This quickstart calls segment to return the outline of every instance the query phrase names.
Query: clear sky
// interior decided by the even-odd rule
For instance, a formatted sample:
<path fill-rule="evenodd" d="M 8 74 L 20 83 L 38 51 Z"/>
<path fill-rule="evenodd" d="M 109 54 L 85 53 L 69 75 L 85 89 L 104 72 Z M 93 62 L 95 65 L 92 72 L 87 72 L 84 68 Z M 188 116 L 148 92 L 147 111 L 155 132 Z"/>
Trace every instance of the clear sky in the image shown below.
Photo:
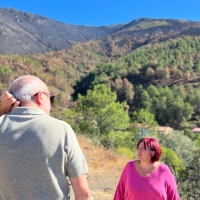
<path fill-rule="evenodd" d="M 154 18 L 159 19 L 180 19 L 196 21 L 200 21 L 200 0 L 0 0 L 0 8 L 4 8 L 7 7 L 34 14 L 36 14 L 55 20 L 64 22 L 70 24 L 78 25 L 95 26 L 109 25 L 127 23 L 135 19 L 146 17 Z"/>

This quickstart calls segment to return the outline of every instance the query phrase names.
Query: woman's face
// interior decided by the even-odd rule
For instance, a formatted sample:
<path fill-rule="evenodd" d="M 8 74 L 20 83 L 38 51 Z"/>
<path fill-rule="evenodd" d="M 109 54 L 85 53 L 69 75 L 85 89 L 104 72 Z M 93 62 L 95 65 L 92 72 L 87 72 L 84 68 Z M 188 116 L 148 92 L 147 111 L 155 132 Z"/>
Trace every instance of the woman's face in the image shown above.
<path fill-rule="evenodd" d="M 141 142 L 139 145 L 137 150 L 138 160 L 145 162 L 150 162 L 151 160 L 151 159 L 152 156 L 149 148 L 146 144 L 146 148 L 145 150 L 144 142 Z"/>

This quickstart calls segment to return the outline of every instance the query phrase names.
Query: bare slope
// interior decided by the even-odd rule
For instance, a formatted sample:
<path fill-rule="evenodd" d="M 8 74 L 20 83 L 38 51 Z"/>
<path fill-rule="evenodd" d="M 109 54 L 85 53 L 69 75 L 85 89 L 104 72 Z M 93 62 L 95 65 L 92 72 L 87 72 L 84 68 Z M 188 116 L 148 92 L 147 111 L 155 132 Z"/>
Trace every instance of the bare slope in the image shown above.
<path fill-rule="evenodd" d="M 29 13 L 9 8 L 0 8 L 0 54 L 28 54 L 43 53 L 51 51 L 65 50 L 74 45 L 93 40 L 95 42 L 90 45 L 99 46 L 95 52 L 98 52 L 107 56 L 113 59 L 121 55 L 123 55 L 141 46 L 151 43 L 155 43 L 183 36 L 198 36 L 200 32 L 200 23 L 198 22 L 175 20 L 142 18 L 134 20 L 129 23 L 109 26 L 84 26 L 72 25 Z"/>
<path fill-rule="evenodd" d="M 66 49 L 75 44 L 85 42 L 92 39 L 97 39 L 102 37 L 118 29 L 121 26 L 103 27 L 96 27 L 82 26 L 72 25 L 49 19 L 41 16 L 28 13 L 9 8 L 0 8 L 0 43 L 1 45 L 0 50 L 0 54 L 25 54 L 42 53 L 50 51 L 55 51 L 59 50 Z"/>

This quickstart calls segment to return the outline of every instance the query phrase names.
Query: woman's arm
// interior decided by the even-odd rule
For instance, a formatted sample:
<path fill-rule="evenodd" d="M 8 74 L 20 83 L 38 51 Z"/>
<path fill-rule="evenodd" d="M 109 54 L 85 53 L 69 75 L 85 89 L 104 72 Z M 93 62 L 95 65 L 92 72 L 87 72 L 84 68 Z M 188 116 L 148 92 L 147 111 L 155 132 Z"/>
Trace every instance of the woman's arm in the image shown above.
<path fill-rule="evenodd" d="M 170 200 L 180 200 L 180 198 L 178 192 L 177 184 L 174 176 L 169 168 L 168 167 L 166 175 L 167 179 L 167 199 Z"/>
<path fill-rule="evenodd" d="M 117 187 L 115 191 L 114 197 L 113 200 L 125 200 L 125 187 L 127 174 L 128 168 L 128 162 L 122 171 Z"/>

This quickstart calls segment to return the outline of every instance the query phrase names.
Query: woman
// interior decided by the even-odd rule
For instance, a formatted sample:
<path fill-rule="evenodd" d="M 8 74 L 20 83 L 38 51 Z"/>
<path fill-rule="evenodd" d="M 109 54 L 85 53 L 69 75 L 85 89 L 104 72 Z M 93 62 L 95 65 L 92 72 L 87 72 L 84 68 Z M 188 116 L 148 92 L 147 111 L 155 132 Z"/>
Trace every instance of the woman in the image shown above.
<path fill-rule="evenodd" d="M 159 143 L 153 138 L 143 138 L 138 142 L 137 147 L 137 151 L 138 159 L 133 161 L 129 161 L 126 165 L 122 173 L 115 193 L 114 200 L 179 200 L 179 196 L 178 194 L 176 182 L 174 177 L 168 166 L 163 163 L 159 162 L 160 157 L 162 152 Z"/>

